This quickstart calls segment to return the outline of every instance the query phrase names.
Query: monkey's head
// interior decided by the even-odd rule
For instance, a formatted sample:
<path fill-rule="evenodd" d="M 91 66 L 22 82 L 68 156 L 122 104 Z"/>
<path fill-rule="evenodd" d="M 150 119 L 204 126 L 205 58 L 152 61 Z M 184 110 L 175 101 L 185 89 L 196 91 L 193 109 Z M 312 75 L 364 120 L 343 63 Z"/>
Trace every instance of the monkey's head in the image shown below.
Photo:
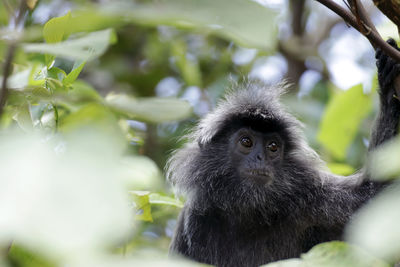
<path fill-rule="evenodd" d="M 299 177 L 307 177 L 306 173 L 299 175 L 304 169 L 313 169 L 302 167 L 319 165 L 320 161 L 318 156 L 306 143 L 300 132 L 301 124 L 280 105 L 279 98 L 284 91 L 284 86 L 280 85 L 268 88 L 257 83 L 250 83 L 228 95 L 224 101 L 220 103 L 214 111 L 203 118 L 193 133 L 189 137 L 189 142 L 172 156 L 169 162 L 167 172 L 170 181 L 180 189 L 189 194 L 189 200 L 194 199 L 204 207 L 212 206 L 226 210 L 245 211 L 257 209 L 282 210 L 282 207 L 278 207 L 279 203 L 285 203 L 290 205 L 291 201 L 288 201 L 304 181 L 299 181 Z M 309 179 L 312 179 L 313 173 L 309 173 Z"/>

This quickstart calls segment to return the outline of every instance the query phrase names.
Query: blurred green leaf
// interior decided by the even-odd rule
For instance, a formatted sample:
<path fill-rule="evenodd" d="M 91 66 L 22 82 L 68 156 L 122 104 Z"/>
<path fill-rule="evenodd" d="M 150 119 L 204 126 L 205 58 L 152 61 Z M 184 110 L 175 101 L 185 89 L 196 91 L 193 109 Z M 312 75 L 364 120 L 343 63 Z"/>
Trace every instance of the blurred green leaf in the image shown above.
<path fill-rule="evenodd" d="M 186 118 L 191 115 L 192 109 L 188 102 L 174 98 L 140 98 L 136 99 L 123 94 L 111 94 L 106 97 L 107 105 L 116 111 L 121 113 L 130 118 L 150 122 L 157 123 L 181 120 Z"/>
<path fill-rule="evenodd" d="M 128 189 L 144 190 L 148 190 L 153 189 L 160 188 L 161 182 L 161 173 L 158 167 L 154 162 L 154 161 L 145 156 L 133 155 L 125 157 L 121 160 L 121 166 L 120 170 L 121 172 L 120 176 L 123 178 L 126 185 Z"/>
<path fill-rule="evenodd" d="M 98 255 L 107 247 L 121 241 L 130 234 L 133 219 L 131 211 L 127 204 L 128 199 L 120 179 L 115 176 L 119 168 L 118 159 L 122 153 L 122 149 L 118 145 L 118 137 L 104 134 L 92 128 L 85 131 L 79 131 L 66 135 L 50 136 L 37 133 L 21 134 L 14 132 L 7 133 L 3 132 L 0 142 L 0 168 L 2 172 L 0 179 L 0 244 L 8 244 L 11 240 L 17 244 L 32 250 L 36 251 L 40 254 L 55 260 L 66 259 L 76 259 L 83 255 Z"/>
<path fill-rule="evenodd" d="M 331 152 L 334 157 L 338 159 L 343 160 L 346 156 L 347 149 L 356 135 L 362 121 L 368 114 L 371 110 L 372 106 L 372 101 L 371 96 L 363 93 L 362 87 L 361 83 L 343 92 L 338 91 L 336 94 L 332 96 L 326 108 L 321 124 L 318 135 L 318 140 L 327 150 Z"/>
<path fill-rule="evenodd" d="M 43 36 L 46 42 L 49 43 L 57 43 L 67 39 L 70 33 L 69 31 L 70 29 L 70 22 L 71 14 L 69 11 L 65 16 L 53 18 L 48 21 L 44 26 L 43 31 Z M 52 64 L 54 60 L 55 56 L 46 54 L 45 60 L 48 67 L 50 67 Z"/>
<path fill-rule="evenodd" d="M 166 196 L 161 195 L 157 193 L 151 193 L 148 191 L 129 191 L 134 198 L 135 203 L 136 215 L 137 219 L 145 221 L 153 221 L 151 210 L 151 205 L 155 204 L 158 205 L 163 205 L 172 206 L 176 207 L 181 208 L 183 207 L 183 203 L 176 199 Z"/>
<path fill-rule="evenodd" d="M 11 15 L 7 12 L 7 8 L 5 7 L 6 3 L 5 1 L 1 1 L 0 4 L 0 25 L 3 26 L 7 25 L 9 21 L 9 15 Z"/>
<path fill-rule="evenodd" d="M 29 68 L 31 69 L 27 69 L 20 72 L 15 73 L 9 77 L 7 82 L 8 88 L 13 89 L 20 90 L 24 89 L 24 87 L 28 85 L 28 81 L 31 74 L 31 70 L 33 69 Z M 0 77 L 2 80 L 3 78 L 4 77 Z"/>
<path fill-rule="evenodd" d="M 23 49 L 27 52 L 32 53 L 37 53 L 50 54 L 64 58 L 78 60 L 87 61 L 91 60 L 100 56 L 105 52 L 109 45 L 116 42 L 116 36 L 114 32 L 110 29 L 104 30 L 90 33 L 82 37 L 75 39 L 68 40 L 63 42 L 47 44 L 48 43 L 26 43 L 22 45 Z"/>
<path fill-rule="evenodd" d="M 118 125 L 116 117 L 112 113 L 108 108 L 100 104 L 96 103 L 88 103 L 76 111 L 60 119 L 60 125 L 59 129 L 65 132 L 69 132 L 87 128 L 98 128 L 104 132 L 110 133 L 115 136 L 120 136 L 122 134 Z"/>
<path fill-rule="evenodd" d="M 177 65 L 186 84 L 190 86 L 190 85 L 202 87 L 202 83 L 201 72 L 198 63 L 194 60 L 189 59 L 187 56 L 187 48 L 185 43 L 181 41 L 177 41 L 173 43 L 172 49 L 172 53 L 175 58 Z"/>
<path fill-rule="evenodd" d="M 278 12 L 272 10 L 253 1 L 243 0 L 203 0 L 200 2 L 196 0 L 161 0 L 137 4 L 131 7 L 122 5 L 115 4 L 114 8 L 110 8 L 111 12 L 121 13 L 136 22 L 147 25 L 167 25 L 186 28 L 202 28 L 232 40 L 243 46 L 254 47 L 265 49 L 269 49 L 275 46 L 277 35 L 277 16 Z"/>
<path fill-rule="evenodd" d="M 14 265 L 19 266 L 40 267 L 52 267 L 57 265 L 53 263 L 52 263 L 46 259 L 43 258 L 37 255 L 38 254 L 33 252 L 25 249 L 13 243 L 8 254 L 8 259 L 13 262 Z"/>
<path fill-rule="evenodd" d="M 370 160 L 370 164 L 373 177 L 377 179 L 400 178 L 400 138 L 396 137 L 395 139 L 385 143 L 374 151 L 373 150 L 372 156 Z"/>
<path fill-rule="evenodd" d="M 151 213 L 151 206 L 149 200 L 149 198 L 150 192 L 144 191 L 130 191 L 130 192 L 134 197 L 136 213 L 136 218 L 140 220 L 152 222 L 153 220 Z"/>
<path fill-rule="evenodd" d="M 179 208 L 183 208 L 183 204 L 180 200 L 170 197 L 158 194 L 159 193 L 151 193 L 149 196 L 149 200 L 151 204 L 156 204 L 163 205 L 174 206 Z"/>
<path fill-rule="evenodd" d="M 70 102 L 74 102 L 74 103 L 78 102 L 93 101 L 102 102 L 102 98 L 99 94 L 91 85 L 86 82 L 79 80 L 75 80 L 71 85 L 72 89 L 68 91 L 67 100 Z"/>
<path fill-rule="evenodd" d="M 61 17 L 58 17 L 50 19 L 44 26 L 43 31 L 43 36 L 46 42 L 49 43 L 55 43 L 60 42 L 67 39 L 70 33 L 70 31 L 69 33 L 71 13 L 69 11 L 67 14 Z"/>
<path fill-rule="evenodd" d="M 167 258 L 165 253 L 158 252 L 154 252 L 150 249 L 142 256 L 137 256 L 136 254 L 131 256 L 127 255 L 122 258 L 121 255 L 110 255 L 93 257 L 80 262 L 76 261 L 67 266 L 71 267 L 133 267 L 145 267 L 200 267 L 208 267 L 211 265 L 204 264 L 181 258 L 175 259 Z"/>
<path fill-rule="evenodd" d="M 33 129 L 33 125 L 31 116 L 30 111 L 29 105 L 26 102 L 26 104 L 19 106 L 18 109 L 15 110 L 16 113 L 14 114 L 13 118 L 23 130 L 27 132 L 31 132 Z"/>
<path fill-rule="evenodd" d="M 355 172 L 355 169 L 351 166 L 347 164 L 341 163 L 328 163 L 327 165 L 328 167 L 331 171 L 332 172 L 339 175 L 349 175 Z"/>
<path fill-rule="evenodd" d="M 47 70 L 47 77 L 45 78 L 51 78 L 59 81 L 63 81 L 67 75 L 62 69 L 55 67 L 53 67 Z"/>
<path fill-rule="evenodd" d="M 63 81 L 64 84 L 67 85 L 73 83 L 78 77 L 86 63 L 86 61 L 81 62 L 79 61 L 75 63 L 72 70 L 66 77 Z"/>
<path fill-rule="evenodd" d="M 400 216 L 400 185 L 397 181 L 373 199 L 366 205 L 362 208 L 350 223 L 346 230 L 346 238 L 348 241 L 361 247 L 373 255 L 387 260 L 391 262 L 399 262 L 400 240 L 400 230 L 399 226 Z"/>
<path fill-rule="evenodd" d="M 150 1 L 132 4 L 132 3 L 117 1 L 107 3 L 107 8 L 103 5 L 97 5 L 90 6 L 84 11 L 73 13 L 70 22 L 71 31 L 83 31 L 90 30 L 119 25 L 125 23 L 132 22 L 149 26 L 167 25 L 181 28 L 198 29 L 213 33 L 234 41 L 243 46 L 265 49 L 271 49 L 276 45 L 277 35 L 277 16 L 279 12 L 268 8 L 254 1 L 242 0 L 203 0 L 199 2 L 195 0 L 163 0 L 159 1 Z"/>
<path fill-rule="evenodd" d="M 370 255 L 355 247 L 344 242 L 336 241 L 324 243 L 315 246 L 308 252 L 301 255 L 301 259 L 292 259 L 280 261 L 262 266 L 271 267 L 322 267 L 320 266 L 329 267 L 390 267 L 389 264 Z"/>

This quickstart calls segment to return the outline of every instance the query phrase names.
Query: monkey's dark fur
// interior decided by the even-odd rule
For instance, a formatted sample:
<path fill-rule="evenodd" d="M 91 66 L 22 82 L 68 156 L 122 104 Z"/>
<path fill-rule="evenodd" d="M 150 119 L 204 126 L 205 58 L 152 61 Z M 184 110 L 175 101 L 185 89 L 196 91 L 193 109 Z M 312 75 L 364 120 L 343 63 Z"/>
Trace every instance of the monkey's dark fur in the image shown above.
<path fill-rule="evenodd" d="M 377 193 L 384 185 L 370 180 L 368 168 L 348 177 L 343 177 L 327 172 L 316 153 L 307 145 L 300 131 L 301 124 L 279 104 L 279 97 L 283 90 L 281 85 L 273 88 L 260 88 L 258 84 L 250 83 L 230 96 L 211 113 L 202 120 L 190 138 L 190 142 L 171 157 L 168 168 L 169 180 L 188 195 L 188 199 L 180 215 L 171 246 L 171 252 L 180 254 L 201 262 L 221 266 L 257 266 L 273 261 L 296 257 L 318 243 L 342 238 L 343 228 L 357 209 Z M 397 134 L 400 111 L 400 101 L 394 97 L 393 81 L 399 72 L 399 65 L 379 51 L 376 53 L 380 88 L 380 111 L 371 138 L 369 150 L 374 149 Z M 255 136 L 253 141 L 246 136 L 235 139 L 239 128 L 250 132 Z M 268 146 L 264 147 L 263 138 L 267 139 Z M 260 150 L 253 153 L 252 148 Z M 393 40 L 388 42 L 394 46 Z"/>

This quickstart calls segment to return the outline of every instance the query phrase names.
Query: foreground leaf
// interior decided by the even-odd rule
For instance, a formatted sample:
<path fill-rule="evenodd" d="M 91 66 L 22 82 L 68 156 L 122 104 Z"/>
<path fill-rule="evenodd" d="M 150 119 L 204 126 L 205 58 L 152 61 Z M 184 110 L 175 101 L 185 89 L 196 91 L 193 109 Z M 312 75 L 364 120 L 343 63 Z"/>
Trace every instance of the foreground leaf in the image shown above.
<path fill-rule="evenodd" d="M 151 213 L 151 206 L 149 200 L 149 198 L 150 192 L 144 191 L 130 191 L 131 195 L 133 196 L 135 209 L 136 211 L 136 219 L 144 221 L 147 221 L 152 222 L 153 220 Z"/>
<path fill-rule="evenodd" d="M 301 259 L 292 259 L 280 261 L 265 265 L 265 267 L 322 267 L 320 266 L 329 267 L 390 267 L 390 265 L 383 261 L 373 257 L 359 249 L 344 242 L 336 241 L 324 243 L 315 246 L 308 252 L 301 255 Z"/>
<path fill-rule="evenodd" d="M 277 24 L 276 17 L 278 13 L 259 4 L 254 1 L 242 0 L 202 0 L 201 3 L 196 0 L 164 0 L 160 1 L 155 1 L 145 4 L 137 5 L 126 13 L 131 19 L 143 24 L 157 25 L 162 24 L 180 27 L 193 28 L 197 27 L 207 29 L 226 38 L 236 41 L 240 45 L 267 49 L 272 48 L 275 44 Z"/>
<path fill-rule="evenodd" d="M 159 193 L 151 193 L 149 197 L 149 200 L 151 204 L 165 205 L 178 207 L 179 208 L 183 208 L 183 203 L 177 199 L 170 197 L 158 194 Z"/>
<path fill-rule="evenodd" d="M 153 190 L 162 186 L 161 172 L 155 162 L 149 158 L 145 156 L 140 156 L 138 155 L 132 156 L 133 155 L 124 157 L 121 161 L 120 176 L 123 178 L 127 188 L 131 189 L 140 190 Z"/>
<path fill-rule="evenodd" d="M 159 1 L 150 1 L 131 3 L 116 1 L 108 2 L 106 7 L 93 5 L 88 7 L 86 11 L 74 13 L 70 22 L 71 32 L 96 30 L 103 28 L 107 25 L 118 25 L 125 24 L 129 22 L 149 26 L 156 27 L 160 25 L 167 25 L 182 28 L 197 29 L 212 33 L 236 42 L 242 46 L 259 48 L 264 49 L 273 49 L 276 43 L 277 35 L 277 18 L 278 12 L 261 5 L 255 1 L 243 0 L 203 0 L 200 2 L 196 0 L 163 0 Z"/>
<path fill-rule="evenodd" d="M 356 244 L 368 251 L 372 254 L 393 262 L 399 262 L 400 242 L 400 231 L 399 227 L 400 215 L 400 183 L 396 183 L 376 197 L 367 205 L 363 207 L 347 229 L 347 239 L 351 242 Z"/>
<path fill-rule="evenodd" d="M 27 52 L 36 53 L 50 54 L 64 58 L 78 60 L 87 61 L 91 60 L 100 56 L 105 52 L 109 45 L 115 43 L 116 39 L 115 33 L 110 29 L 104 30 L 90 33 L 80 38 L 69 40 L 62 42 L 52 44 L 42 43 L 37 44 L 35 43 L 26 43 L 22 45 L 23 49 Z"/>
<path fill-rule="evenodd" d="M 174 98 L 143 98 L 137 99 L 124 95 L 113 94 L 106 97 L 106 101 L 108 106 L 116 111 L 121 113 L 130 118 L 150 122 L 157 123 L 181 120 L 190 116 L 192 109 L 188 102 Z"/>
<path fill-rule="evenodd" d="M 374 150 L 372 156 L 370 160 L 370 164 L 373 177 L 377 179 L 385 179 L 400 178 L 400 137 L 396 137 L 396 138 L 385 143 L 381 146 Z"/>
<path fill-rule="evenodd" d="M 118 162 L 122 150 L 115 141 L 120 142 L 109 135 L 104 135 L 94 129 L 72 133 L 62 138 L 43 136 L 32 134 L 27 135 L 13 133 L 7 134 L 3 133 L 0 142 L 0 168 L 2 173 L 0 177 L 0 246 L 6 247 L 10 240 L 20 245 L 52 259 L 72 259 L 84 255 L 89 255 L 103 252 L 111 245 L 121 241 L 129 235 L 132 228 L 132 216 L 121 180 L 115 177 L 119 167 Z"/>

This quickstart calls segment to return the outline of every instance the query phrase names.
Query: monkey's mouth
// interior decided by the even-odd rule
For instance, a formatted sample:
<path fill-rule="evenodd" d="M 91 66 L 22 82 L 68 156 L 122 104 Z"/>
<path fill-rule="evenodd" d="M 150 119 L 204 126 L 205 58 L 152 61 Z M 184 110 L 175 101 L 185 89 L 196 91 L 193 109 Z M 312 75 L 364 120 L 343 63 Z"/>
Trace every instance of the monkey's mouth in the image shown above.
<path fill-rule="evenodd" d="M 264 183 L 268 183 L 272 181 L 272 174 L 269 170 L 261 169 L 247 169 L 242 172 L 242 177 L 243 177 L 254 180 L 258 182 Z"/>

